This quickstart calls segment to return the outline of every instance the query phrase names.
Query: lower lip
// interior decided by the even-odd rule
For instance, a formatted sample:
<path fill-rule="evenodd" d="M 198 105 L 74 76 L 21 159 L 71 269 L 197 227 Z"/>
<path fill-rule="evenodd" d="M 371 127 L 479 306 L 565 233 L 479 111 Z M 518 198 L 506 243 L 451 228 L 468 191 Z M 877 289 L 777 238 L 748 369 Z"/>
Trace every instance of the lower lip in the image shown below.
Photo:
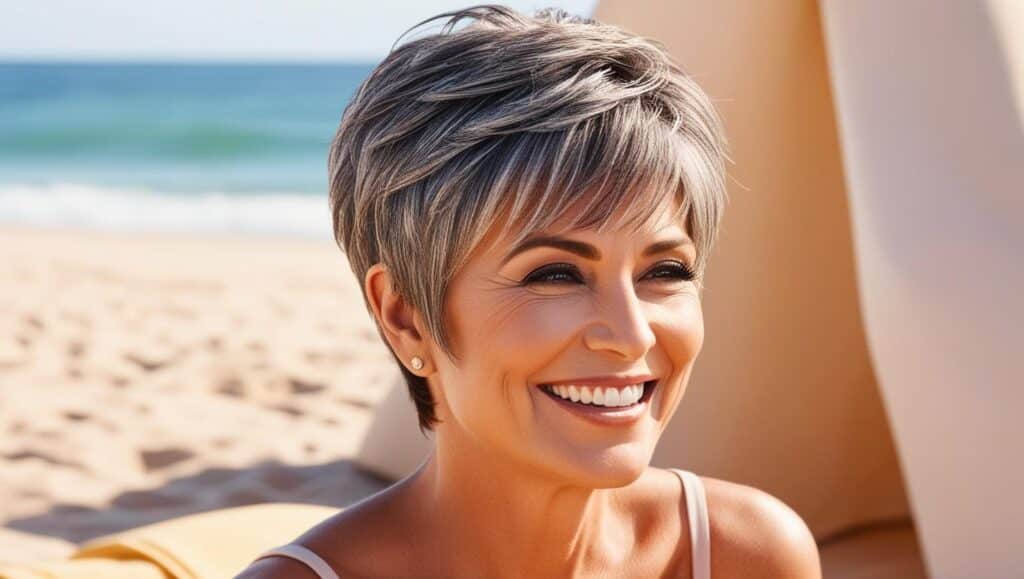
<path fill-rule="evenodd" d="M 644 396 L 635 404 L 623 407 L 608 407 L 576 403 L 546 392 L 542 387 L 537 387 L 543 396 L 568 411 L 592 423 L 604 426 L 618 426 L 627 425 L 635 422 L 645 413 L 657 382 L 653 381 L 645 384 Z"/>

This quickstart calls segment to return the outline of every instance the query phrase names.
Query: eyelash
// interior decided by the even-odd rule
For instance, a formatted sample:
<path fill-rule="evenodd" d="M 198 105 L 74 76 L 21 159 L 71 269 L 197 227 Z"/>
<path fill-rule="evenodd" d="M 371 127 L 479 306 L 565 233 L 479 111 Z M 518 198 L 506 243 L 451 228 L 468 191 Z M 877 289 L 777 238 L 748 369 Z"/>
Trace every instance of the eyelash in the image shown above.
<path fill-rule="evenodd" d="M 577 268 L 568 264 L 555 264 L 540 268 L 529 274 L 522 282 L 525 286 L 536 283 L 559 283 L 571 281 L 580 281 Z M 663 279 L 693 281 L 696 276 L 690 267 L 685 263 L 675 260 L 661 263 L 653 269 L 650 273 L 665 271 L 671 274 L 667 276 L 659 276 L 653 279 Z M 557 274 L 563 274 L 572 276 L 574 280 L 554 280 L 550 278 Z"/>

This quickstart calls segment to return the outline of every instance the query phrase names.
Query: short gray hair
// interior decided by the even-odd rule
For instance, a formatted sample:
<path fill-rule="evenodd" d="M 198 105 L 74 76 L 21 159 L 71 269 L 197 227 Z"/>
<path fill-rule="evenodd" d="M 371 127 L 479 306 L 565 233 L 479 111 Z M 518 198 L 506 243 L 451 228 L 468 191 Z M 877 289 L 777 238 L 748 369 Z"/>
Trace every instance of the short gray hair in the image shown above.
<path fill-rule="evenodd" d="M 677 201 L 677 214 L 696 245 L 695 273 L 701 280 L 725 204 L 725 160 L 729 158 L 722 124 L 706 93 L 671 60 L 662 44 L 599 22 L 547 8 L 528 17 L 504 6 L 483 5 L 437 15 L 410 28 L 447 18 L 440 31 L 395 47 L 364 81 L 346 108 L 329 152 L 328 171 L 335 237 L 361 283 L 372 265 L 383 262 L 393 277 L 395 290 L 420 312 L 433 338 L 451 359 L 457 359 L 446 325 L 445 297 L 449 283 L 480 241 L 499 223 L 502 236 L 516 232 L 512 245 L 572 214 L 570 229 L 644 224 L 669 197 Z M 417 408 L 421 431 L 436 424 L 434 402 L 424 379 L 409 372 L 395 355 Z"/>

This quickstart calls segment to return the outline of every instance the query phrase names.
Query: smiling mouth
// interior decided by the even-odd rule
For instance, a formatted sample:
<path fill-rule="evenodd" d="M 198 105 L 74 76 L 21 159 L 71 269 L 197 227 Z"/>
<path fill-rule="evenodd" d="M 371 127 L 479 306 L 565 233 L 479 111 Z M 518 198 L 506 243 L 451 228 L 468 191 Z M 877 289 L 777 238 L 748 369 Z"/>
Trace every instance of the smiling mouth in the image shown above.
<path fill-rule="evenodd" d="M 563 403 L 571 403 L 584 407 L 613 410 L 635 407 L 646 403 L 650 399 L 657 384 L 657 379 L 623 387 L 605 387 L 585 385 L 574 385 L 564 384 L 555 386 L 546 384 L 539 385 L 540 389 L 547 395 Z"/>

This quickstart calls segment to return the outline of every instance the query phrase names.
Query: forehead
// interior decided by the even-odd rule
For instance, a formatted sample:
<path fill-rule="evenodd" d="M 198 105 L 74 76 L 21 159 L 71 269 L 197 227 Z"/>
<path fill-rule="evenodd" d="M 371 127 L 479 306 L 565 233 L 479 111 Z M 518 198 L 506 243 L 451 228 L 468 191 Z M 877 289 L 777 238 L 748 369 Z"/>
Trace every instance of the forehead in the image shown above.
<path fill-rule="evenodd" d="M 609 234 L 615 236 L 638 237 L 654 236 L 669 232 L 675 233 L 675 237 L 691 238 L 686 226 L 685 215 L 679 215 L 679 201 L 667 198 L 651 210 L 638 206 L 617 209 L 611 217 L 603 222 L 589 223 L 585 212 L 587 204 L 583 201 L 576 203 L 554 219 L 528 230 L 519 223 L 509 223 L 507 210 L 497 218 L 472 253 L 471 258 L 489 254 L 502 255 L 526 239 L 540 235 L 568 235 L 577 234 L 590 235 Z"/>

